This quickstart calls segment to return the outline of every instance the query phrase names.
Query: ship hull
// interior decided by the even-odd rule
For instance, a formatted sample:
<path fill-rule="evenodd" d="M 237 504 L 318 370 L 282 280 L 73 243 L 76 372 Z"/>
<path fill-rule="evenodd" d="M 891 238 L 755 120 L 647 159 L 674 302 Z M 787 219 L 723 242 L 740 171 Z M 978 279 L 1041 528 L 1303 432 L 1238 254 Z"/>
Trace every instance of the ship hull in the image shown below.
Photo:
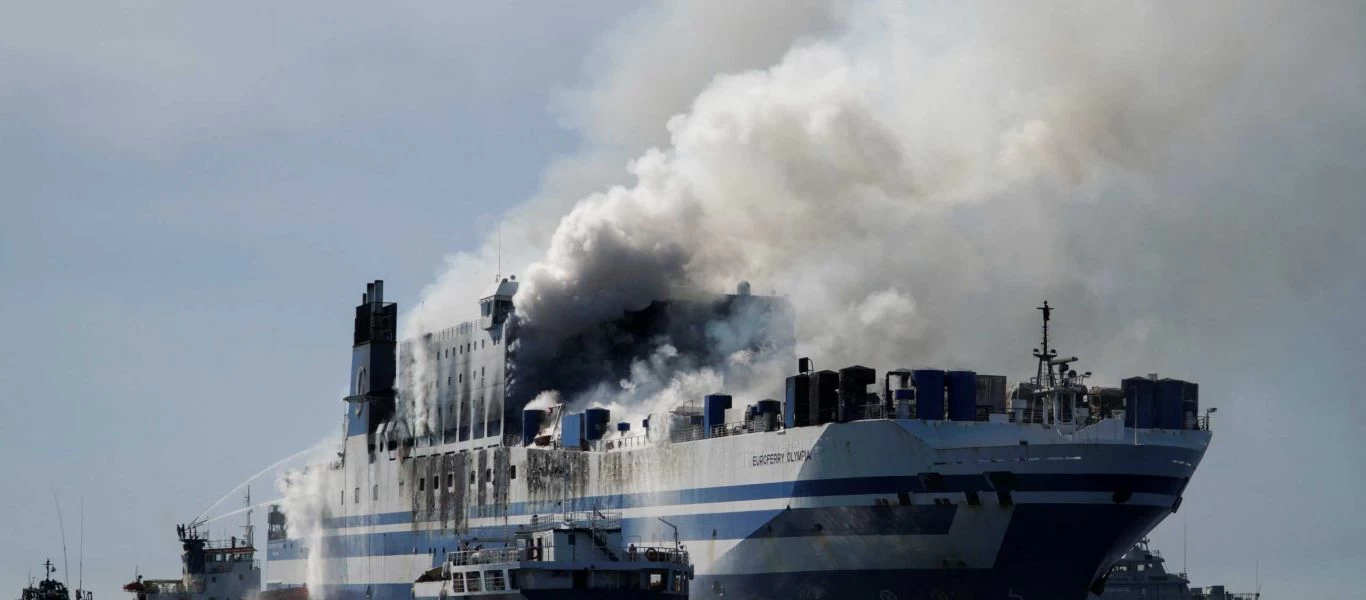
<path fill-rule="evenodd" d="M 1124 551 L 1173 511 L 1209 440 L 1207 431 L 1131 431 L 1113 422 L 1070 434 L 1037 425 L 876 420 L 599 452 L 558 451 L 521 448 L 489 449 L 490 457 L 443 458 L 439 468 L 403 466 L 416 458 L 367 461 L 361 446 L 359 465 L 343 466 L 328 489 L 347 490 L 343 481 L 379 481 L 388 488 L 418 489 L 413 481 L 456 466 L 460 483 L 473 471 L 475 483 L 462 493 L 443 490 L 428 499 L 413 493 L 367 512 L 362 506 L 325 517 L 320 541 L 280 540 L 271 542 L 269 578 L 281 585 L 304 583 L 311 559 L 329 598 L 359 593 L 375 598 L 412 598 L 411 581 L 465 541 L 496 545 L 510 527 L 553 512 L 595 509 L 621 511 L 624 537 L 654 544 L 678 539 L 688 550 L 696 569 L 691 598 L 875 598 L 880 600 L 972 598 L 1079 599 Z M 520 471 L 504 499 L 477 474 L 501 463 Z M 430 456 L 450 456 L 445 447 L 435 447 Z M 300 547 L 311 543 L 322 550 L 311 555 Z"/>
<path fill-rule="evenodd" d="M 973 598 L 1085 599 L 1089 585 L 1103 569 L 1107 557 L 1124 548 L 1122 540 L 1135 539 L 1156 525 L 1170 511 L 1161 507 L 1126 506 L 1029 505 L 1010 508 L 1010 523 L 990 568 L 973 568 L 946 558 L 934 566 L 921 564 L 918 568 L 856 568 L 860 561 L 886 567 L 888 562 L 925 563 L 934 552 L 917 547 L 914 537 L 867 535 L 838 544 L 822 538 L 783 541 L 781 547 L 759 548 L 748 542 L 740 544 L 732 554 L 738 557 L 731 573 L 700 575 L 694 583 L 694 597 L 727 597 L 751 599 L 825 599 L 864 598 L 890 600 Z M 998 507 L 987 507 L 988 511 L 1004 510 Z M 763 572 L 776 566 L 783 570 Z"/>

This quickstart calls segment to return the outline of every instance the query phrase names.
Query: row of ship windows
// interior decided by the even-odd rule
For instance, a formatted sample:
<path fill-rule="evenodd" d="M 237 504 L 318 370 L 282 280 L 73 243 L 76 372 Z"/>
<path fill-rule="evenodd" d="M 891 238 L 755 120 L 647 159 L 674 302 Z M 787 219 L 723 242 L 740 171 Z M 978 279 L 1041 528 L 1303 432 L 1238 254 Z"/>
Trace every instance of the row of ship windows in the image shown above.
<path fill-rule="evenodd" d="M 463 383 L 463 373 L 456 375 L 455 383 Z M 485 367 L 480 366 L 479 376 L 482 378 L 485 374 Z M 447 381 L 447 387 L 453 384 L 452 378 L 448 376 Z"/>
<path fill-rule="evenodd" d="M 447 490 L 454 489 L 454 473 L 449 472 L 446 474 Z M 417 478 L 418 492 L 424 492 L 427 488 L 427 478 Z M 371 501 L 379 501 L 379 485 L 375 483 L 372 487 Z M 440 476 L 434 475 L 430 478 L 432 490 L 437 490 L 440 484 Z M 353 503 L 360 503 L 360 488 L 356 486 L 353 490 Z M 516 465 L 510 465 L 509 470 L 509 479 L 516 480 Z M 485 480 L 492 481 L 492 469 L 485 469 Z M 469 482 L 472 486 L 475 482 L 475 472 L 470 471 Z M 400 479 L 399 484 L 400 497 L 403 493 L 404 482 Z M 342 489 L 341 496 L 341 504 L 345 505 L 345 493 Z"/>
<path fill-rule="evenodd" d="M 463 354 L 467 352 L 472 352 L 473 349 L 481 349 L 487 347 L 487 340 L 482 340 L 478 342 L 472 342 L 454 347 L 448 347 L 438 353 L 436 358 L 440 360 L 443 355 L 448 358 L 455 354 Z M 496 337 L 493 344 L 498 345 L 498 340 Z"/>

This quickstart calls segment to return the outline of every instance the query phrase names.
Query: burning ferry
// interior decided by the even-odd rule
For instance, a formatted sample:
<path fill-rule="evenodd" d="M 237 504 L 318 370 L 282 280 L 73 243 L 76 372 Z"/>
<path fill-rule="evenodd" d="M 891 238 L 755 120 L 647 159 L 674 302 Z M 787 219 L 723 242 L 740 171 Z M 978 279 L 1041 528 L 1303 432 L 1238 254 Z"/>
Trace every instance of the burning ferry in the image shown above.
<path fill-rule="evenodd" d="M 622 540 L 645 548 L 676 542 L 691 562 L 690 598 L 1081 599 L 1104 586 L 1104 577 L 1120 556 L 1181 505 L 1183 494 L 1210 441 L 1207 415 L 1199 413 L 1197 384 L 1153 376 L 1125 379 L 1118 388 L 1093 387 L 1071 367 L 1079 361 L 1049 347 L 1047 336 L 1052 307 L 1043 305 L 1044 334 L 1033 375 L 1008 389 L 1003 376 L 919 367 L 878 372 L 863 366 L 817 371 L 809 359 L 793 360 L 798 371 L 773 386 L 782 398 L 747 397 L 721 389 L 667 413 L 620 422 L 606 409 L 527 406 L 524 373 L 510 373 L 517 281 L 501 278 L 480 301 L 480 319 L 411 340 L 397 340 L 397 305 L 384 301 L 382 281 L 371 283 L 356 310 L 344 444 L 334 460 L 308 468 L 319 511 L 308 519 L 273 508 L 270 516 L 267 591 L 303 588 L 332 597 L 411 598 L 416 580 L 463 549 L 513 547 L 513 532 L 559 513 L 607 511 L 619 515 Z M 711 302 L 659 303 L 625 316 L 608 338 L 627 345 L 666 329 L 681 352 L 707 352 L 707 322 L 737 314 L 760 323 L 754 344 L 791 351 L 793 314 L 784 298 L 750 295 L 746 286 Z M 397 366 L 425 369 L 436 385 L 431 431 L 415 434 L 396 411 Z M 561 355 L 567 373 L 584 364 L 608 371 L 624 368 L 616 358 L 576 356 L 571 345 Z M 569 382 L 541 374 L 536 387 L 563 390 Z"/>

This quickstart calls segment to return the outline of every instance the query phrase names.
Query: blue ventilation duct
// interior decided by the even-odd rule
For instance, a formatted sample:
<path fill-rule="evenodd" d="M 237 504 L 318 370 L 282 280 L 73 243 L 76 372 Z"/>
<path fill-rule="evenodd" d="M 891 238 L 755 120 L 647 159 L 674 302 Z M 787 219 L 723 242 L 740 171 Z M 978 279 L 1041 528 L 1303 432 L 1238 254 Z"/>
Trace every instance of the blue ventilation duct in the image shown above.
<path fill-rule="evenodd" d="M 912 376 L 916 391 L 916 411 L 918 419 L 927 420 L 944 420 L 945 388 L 945 375 L 944 371 L 924 369 L 926 370 L 914 370 Z"/>
<path fill-rule="evenodd" d="M 948 371 L 946 375 L 949 419 L 955 421 L 976 421 L 977 373 L 970 371 Z"/>
<path fill-rule="evenodd" d="M 586 440 L 591 441 L 602 439 L 608 429 L 610 421 L 610 410 L 603 408 L 590 408 L 584 412 L 584 436 Z"/>
<path fill-rule="evenodd" d="M 545 417 L 545 411 L 534 409 L 527 409 L 523 411 L 522 428 L 522 439 L 523 445 L 531 445 L 539 432 Z"/>
<path fill-rule="evenodd" d="M 704 396 L 703 419 L 703 431 L 705 437 L 711 437 L 713 428 L 720 425 L 724 425 L 725 421 L 725 411 L 732 407 L 732 399 L 731 395 L 716 394 Z"/>

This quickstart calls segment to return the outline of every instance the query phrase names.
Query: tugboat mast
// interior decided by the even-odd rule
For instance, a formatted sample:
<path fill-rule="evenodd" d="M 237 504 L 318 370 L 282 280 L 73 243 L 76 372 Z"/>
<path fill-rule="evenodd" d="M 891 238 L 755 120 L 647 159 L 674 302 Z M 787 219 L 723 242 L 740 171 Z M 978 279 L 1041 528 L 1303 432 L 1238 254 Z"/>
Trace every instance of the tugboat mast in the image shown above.
<path fill-rule="evenodd" d="M 243 527 L 245 531 L 245 545 L 249 547 L 254 547 L 254 528 L 252 524 L 252 517 L 253 507 L 251 503 L 251 499 L 250 486 L 248 485 L 246 491 L 245 499 L 246 509 L 246 523 Z"/>

